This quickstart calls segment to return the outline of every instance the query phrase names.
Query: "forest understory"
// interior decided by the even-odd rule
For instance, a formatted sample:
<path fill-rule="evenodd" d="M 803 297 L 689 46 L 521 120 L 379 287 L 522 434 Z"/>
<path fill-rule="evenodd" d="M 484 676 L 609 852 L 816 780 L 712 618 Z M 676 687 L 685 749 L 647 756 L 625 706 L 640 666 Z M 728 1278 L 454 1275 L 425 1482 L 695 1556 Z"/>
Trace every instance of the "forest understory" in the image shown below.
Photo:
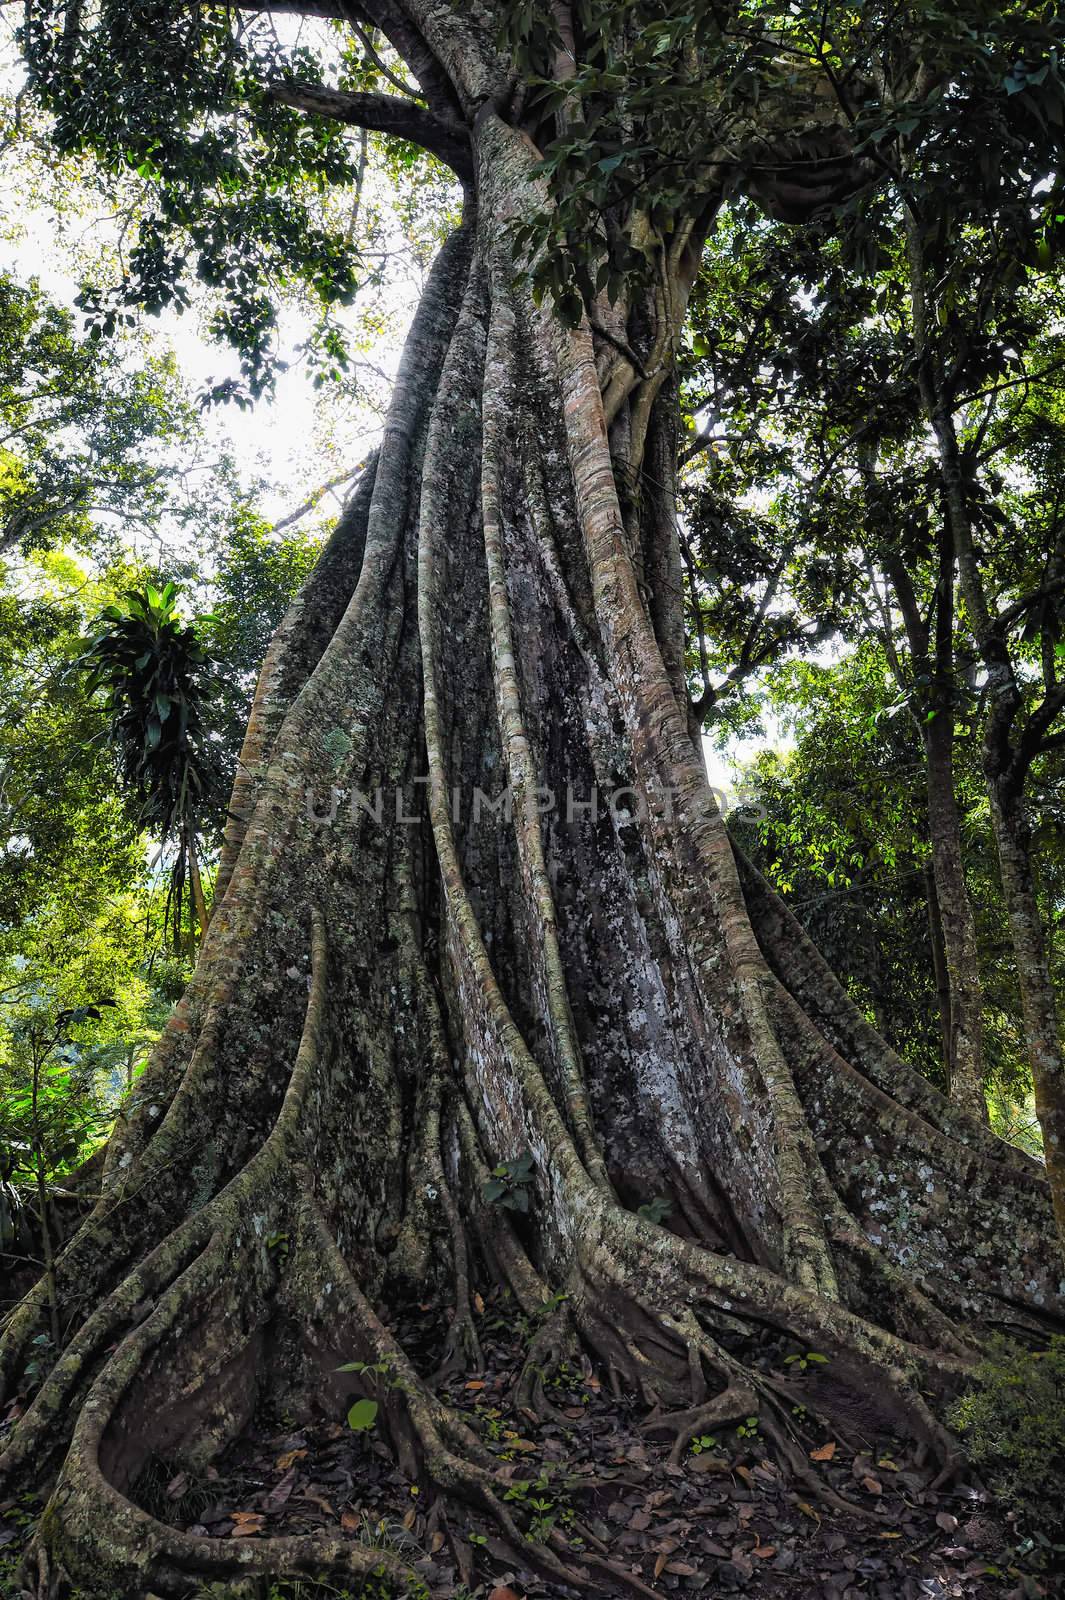
<path fill-rule="evenodd" d="M 321 1398 L 300 1423 L 291 1415 L 254 1415 L 239 1439 L 199 1473 L 178 1461 L 149 1457 L 133 1487 L 133 1498 L 162 1523 L 196 1538 L 255 1543 L 267 1538 L 328 1540 L 336 1553 L 330 1578 L 210 1582 L 209 1572 L 190 1596 L 376 1597 L 384 1594 L 531 1600 L 572 1600 L 581 1594 L 799 1596 L 830 1600 L 986 1600 L 1053 1595 L 1056 1581 L 1020 1557 L 1017 1521 L 970 1468 L 943 1484 L 937 1466 L 906 1440 L 853 1427 L 842 1436 L 808 1417 L 802 1431 L 806 1458 L 800 1471 L 785 1470 L 755 1416 L 707 1424 L 682 1448 L 635 1393 L 613 1393 L 608 1376 L 578 1357 L 549 1373 L 540 1414 L 516 1398 L 527 1355 L 544 1318 L 525 1316 L 510 1293 L 475 1294 L 474 1322 L 484 1366 L 454 1372 L 433 1387 L 483 1444 L 499 1476 L 501 1497 L 519 1531 L 505 1535 L 496 1517 L 443 1502 L 423 1477 L 405 1478 L 390 1446 L 371 1428 L 353 1432 L 346 1417 L 360 1390 L 329 1406 Z M 19 1594 L 19 1552 L 42 1506 L 27 1494 L 0 1502 L 0 1593 Z M 797 1418 L 826 1377 L 818 1362 L 799 1364 L 769 1335 L 747 1353 L 755 1368 L 784 1375 Z M 411 1304 L 397 1321 L 397 1335 L 430 1382 L 450 1328 L 430 1306 Z M 539 1551 L 560 1541 L 588 1558 L 578 1586 L 544 1570 Z M 383 1568 L 364 1583 L 344 1578 L 344 1545 Z M 397 1585 L 384 1574 L 394 1561 L 411 1572 L 410 1584 Z"/>

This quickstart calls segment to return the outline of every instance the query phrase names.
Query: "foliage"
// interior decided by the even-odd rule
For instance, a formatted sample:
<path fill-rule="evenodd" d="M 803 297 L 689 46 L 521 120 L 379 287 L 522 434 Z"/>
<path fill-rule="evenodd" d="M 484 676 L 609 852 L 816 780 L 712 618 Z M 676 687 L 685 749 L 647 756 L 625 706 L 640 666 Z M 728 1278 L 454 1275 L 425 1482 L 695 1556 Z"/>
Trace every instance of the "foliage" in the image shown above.
<path fill-rule="evenodd" d="M 307 43 L 286 54 L 268 18 L 212 6 L 190 8 L 155 0 L 137 8 L 133 27 L 129 6 L 110 0 L 90 12 L 53 0 L 29 9 L 22 32 L 32 91 L 52 115 L 51 139 L 59 155 L 86 151 L 134 188 L 135 237 L 121 284 L 86 285 L 79 299 L 96 338 L 109 336 L 135 313 L 189 304 L 188 265 L 200 282 L 218 293 L 215 329 L 241 353 L 242 379 L 215 386 L 210 398 L 246 401 L 262 394 L 272 380 L 277 292 L 296 281 L 303 286 L 321 316 L 316 348 L 331 367 L 346 360 L 343 337 L 324 314 L 353 297 L 358 281 L 348 241 L 317 212 L 316 197 L 322 189 L 340 190 L 356 181 L 356 166 L 343 129 L 325 119 L 303 117 L 270 97 L 270 83 L 294 72 L 302 79 L 321 80 L 318 60 Z"/>
<path fill-rule="evenodd" d="M 506 1209 L 525 1213 L 529 1212 L 533 1180 L 534 1159 L 530 1151 L 526 1150 L 517 1156 L 501 1163 L 493 1169 L 491 1176 L 484 1186 L 484 1199 L 489 1203 L 499 1204 Z"/>
<path fill-rule="evenodd" d="M 205 654 L 219 665 L 211 701 L 211 728 L 217 739 L 210 752 L 218 777 L 201 815 L 209 833 L 220 830 L 260 668 L 271 637 L 288 606 L 317 559 L 321 541 L 317 529 L 298 527 L 278 535 L 247 501 L 238 501 L 210 551 L 213 571 L 203 591 L 203 602 L 209 609 L 196 620 L 196 632 Z"/>
<path fill-rule="evenodd" d="M 1030 1352 L 1000 1337 L 975 1371 L 972 1388 L 952 1405 L 948 1421 L 961 1434 L 970 1459 L 989 1474 L 991 1487 L 1002 1501 L 1016 1509 L 1031 1543 L 1025 1553 L 1033 1562 L 1040 1557 L 1048 1569 L 1058 1568 L 1065 1545 L 1065 1337 L 1053 1336 L 1045 1351 Z"/>
<path fill-rule="evenodd" d="M 527 255 L 538 293 L 549 293 L 569 321 L 604 290 L 615 301 L 635 272 L 653 275 L 657 255 L 669 247 L 683 223 L 706 205 L 709 172 L 721 174 L 726 196 L 742 186 L 784 221 L 799 221 L 812 208 L 844 216 L 856 265 L 875 263 L 881 251 L 877 198 L 888 175 L 918 150 L 945 238 L 994 210 L 1000 244 L 1010 259 L 1050 260 L 1062 243 L 1057 185 L 1033 208 L 1032 182 L 1053 170 L 1057 132 L 1065 121 L 1065 87 L 1059 68 L 1056 8 L 914 0 L 902 7 L 832 5 L 753 0 L 726 9 L 709 0 L 673 7 L 650 0 L 582 0 L 572 7 L 575 40 L 563 38 L 556 9 L 530 3 L 508 8 L 504 44 L 530 83 L 534 131 L 555 205 L 519 223 L 515 242 Z M 801 150 L 807 159 L 805 176 L 787 157 Z M 887 37 L 906 39 L 906 50 L 884 50 Z M 950 282 L 961 291 L 966 277 L 957 269 Z"/>
<path fill-rule="evenodd" d="M 176 452 L 193 453 L 199 440 L 197 415 L 185 399 L 173 356 L 117 344 L 104 347 L 76 333 L 73 314 L 45 294 L 38 283 L 21 284 L 7 271 L 0 280 L 0 551 L 43 549 L 61 544 L 83 548 L 104 538 L 102 530 L 125 524 L 151 530 L 174 505 L 174 488 L 179 475 Z"/>
<path fill-rule="evenodd" d="M 171 913 L 175 942 L 179 940 L 185 883 L 190 885 L 190 900 L 203 928 L 206 917 L 197 861 L 204 818 L 216 802 L 221 785 L 211 744 L 208 705 L 218 689 L 214 666 L 200 643 L 195 625 L 183 623 L 178 615 L 176 586 L 170 582 L 159 592 L 149 583 L 143 591 L 127 591 L 121 603 L 106 607 L 100 617 L 103 625 L 81 659 L 88 673 L 86 692 L 91 696 L 103 689 L 109 741 L 115 753 L 120 782 L 139 823 L 176 850 L 171 875 Z"/>

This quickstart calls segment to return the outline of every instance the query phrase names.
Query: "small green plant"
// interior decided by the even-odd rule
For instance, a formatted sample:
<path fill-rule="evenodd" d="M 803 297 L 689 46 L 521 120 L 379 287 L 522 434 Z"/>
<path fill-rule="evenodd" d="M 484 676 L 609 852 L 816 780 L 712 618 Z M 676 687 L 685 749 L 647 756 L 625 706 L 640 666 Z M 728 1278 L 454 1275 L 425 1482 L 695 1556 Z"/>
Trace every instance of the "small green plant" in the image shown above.
<path fill-rule="evenodd" d="M 485 1201 L 491 1204 L 498 1204 L 506 1209 L 525 1213 L 529 1213 L 534 1169 L 534 1159 L 530 1151 L 526 1150 L 517 1156 L 496 1166 L 483 1190 Z"/>
<path fill-rule="evenodd" d="M 555 1525 L 568 1531 L 574 1526 L 576 1515 L 568 1496 L 568 1481 L 552 1486 L 549 1466 L 545 1465 L 535 1480 L 520 1480 L 512 1483 L 505 1493 L 504 1498 L 518 1504 L 528 1517 L 526 1536 L 531 1542 L 546 1543 Z M 576 1548 L 581 1547 L 582 1541 L 571 1537 L 569 1542 Z"/>
<path fill-rule="evenodd" d="M 666 1197 L 656 1196 L 638 1207 L 637 1214 L 640 1218 L 660 1227 L 671 1217 L 673 1208 L 671 1203 Z"/>
<path fill-rule="evenodd" d="M 737 1425 L 736 1431 L 737 1437 L 744 1439 L 752 1439 L 757 1437 L 759 1432 L 759 1420 L 756 1415 L 747 1417 Z"/>
<path fill-rule="evenodd" d="M 811 1365 L 828 1364 L 829 1358 L 822 1354 L 811 1351 L 799 1354 L 793 1354 L 785 1358 L 785 1365 L 794 1365 L 800 1373 L 806 1372 Z"/>
<path fill-rule="evenodd" d="M 996 1339 L 973 1375 L 973 1387 L 950 1407 L 948 1422 L 961 1436 L 970 1459 L 987 1473 L 990 1486 L 999 1499 L 1011 1505 L 1026 1536 L 1025 1545 L 1018 1553 L 1034 1563 L 1051 1569 L 1065 1552 L 1065 1336 L 1053 1336 L 1046 1351 L 1029 1352 L 1003 1338 Z"/>
<path fill-rule="evenodd" d="M 718 1442 L 716 1436 L 706 1435 L 701 1435 L 693 1438 L 690 1443 L 690 1449 L 692 1454 L 697 1456 L 714 1448 Z"/>
<path fill-rule="evenodd" d="M 354 1432 L 367 1432 L 375 1426 L 380 1404 L 375 1400 L 364 1397 L 355 1401 L 348 1411 L 347 1420 L 349 1428 Z"/>
<path fill-rule="evenodd" d="M 403 1380 L 395 1374 L 393 1357 L 387 1356 L 375 1362 L 367 1362 L 360 1360 L 345 1363 L 335 1369 L 338 1373 L 358 1373 L 366 1376 L 372 1385 L 386 1391 L 401 1390 L 405 1387 Z M 347 1413 L 348 1426 L 355 1432 L 368 1432 L 375 1426 L 379 1409 L 379 1401 L 363 1396 L 354 1402 Z"/>

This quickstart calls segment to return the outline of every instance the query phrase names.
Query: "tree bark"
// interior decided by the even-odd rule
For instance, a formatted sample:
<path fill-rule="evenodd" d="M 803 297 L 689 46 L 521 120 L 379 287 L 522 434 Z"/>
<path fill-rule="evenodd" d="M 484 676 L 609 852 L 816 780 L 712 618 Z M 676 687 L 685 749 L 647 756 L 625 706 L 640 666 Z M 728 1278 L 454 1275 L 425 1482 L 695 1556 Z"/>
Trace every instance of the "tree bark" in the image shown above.
<path fill-rule="evenodd" d="M 1065 1075 L 1057 1001 L 1048 961 L 1042 914 L 1038 903 L 1032 869 L 1028 826 L 1019 798 L 1011 790 L 1011 785 L 990 766 L 987 779 L 1003 895 L 1020 988 L 1026 1040 L 1031 1059 L 1036 1110 L 1043 1136 L 1044 1153 L 1060 1237 L 1065 1238 Z"/>
<path fill-rule="evenodd" d="M 973 910 L 965 878 L 960 822 L 955 792 L 953 753 L 953 717 L 943 709 L 924 728 L 928 816 L 935 889 L 949 989 L 949 1050 L 947 1056 L 950 1095 L 972 1115 L 986 1122 L 988 1116 L 984 1085 L 984 1064 L 982 1044 L 983 999 Z"/>
<path fill-rule="evenodd" d="M 971 1114 L 986 1122 L 989 1116 L 984 1089 L 983 1000 L 974 912 L 966 880 L 963 842 L 955 787 L 954 544 L 948 527 L 940 530 L 939 574 L 935 600 L 935 633 L 924 616 L 905 564 L 892 555 L 885 563 L 904 624 L 911 660 L 911 682 L 898 658 L 891 637 L 890 619 L 885 616 L 883 635 L 887 653 L 900 689 L 911 696 L 925 758 L 925 785 L 931 864 L 929 879 L 929 915 L 944 1040 L 943 1058 L 949 1094 Z M 929 686 L 928 694 L 917 694 L 915 686 L 923 681 Z"/>
<path fill-rule="evenodd" d="M 1044 1174 L 907 1069 L 873 1033 L 771 891 L 734 854 L 685 720 L 672 484 L 670 388 L 594 342 L 590 325 L 567 329 L 515 283 L 507 223 L 547 203 L 530 139 L 493 108 L 505 102 L 477 12 L 413 0 L 401 9 L 421 40 L 420 72 L 445 72 L 470 124 L 477 178 L 464 225 L 441 250 L 405 349 L 381 450 L 270 649 L 250 721 L 214 911 L 193 980 L 110 1140 L 102 1199 L 56 1261 L 64 1348 L 6 1440 L 0 1469 L 57 1473 L 36 1550 L 88 1593 L 182 1594 L 203 1578 L 384 1573 L 401 1583 L 396 1562 L 344 1539 L 213 1540 L 176 1532 L 133 1503 L 138 1472 L 151 1455 L 203 1465 L 239 1432 L 255 1407 L 341 1412 L 360 1380 L 334 1370 L 355 1358 L 390 1366 L 380 1423 L 405 1473 L 452 1500 L 473 1499 L 519 1541 L 498 1463 L 415 1369 L 386 1321 L 405 1295 L 450 1306 L 452 1358 L 476 1351 L 469 1301 L 473 1273 L 503 1277 L 525 1310 L 553 1304 L 518 1388 L 534 1406 L 551 1363 L 579 1344 L 687 1441 L 703 1410 L 759 1409 L 788 1464 L 802 1466 L 808 1445 L 783 1357 L 790 1340 L 829 1358 L 802 1400 L 814 1414 L 906 1431 L 950 1461 L 955 1450 L 929 1402 L 957 1385 L 993 1320 L 1038 1330 L 1063 1314 Z M 484 1194 L 488 1170 L 527 1151 L 534 1158 L 529 1215 L 520 1228 Z M 6 1327 L 0 1375 L 16 1391 L 47 1305 L 35 1290 Z M 587 1556 L 558 1544 L 525 1546 L 547 1576 L 586 1581 Z M 676 320 L 694 259 L 678 246 L 671 265 Z M 766 1330 L 779 1362 L 752 1359 L 751 1330 Z M 638 1213 L 657 1196 L 673 1206 L 668 1228 Z"/>

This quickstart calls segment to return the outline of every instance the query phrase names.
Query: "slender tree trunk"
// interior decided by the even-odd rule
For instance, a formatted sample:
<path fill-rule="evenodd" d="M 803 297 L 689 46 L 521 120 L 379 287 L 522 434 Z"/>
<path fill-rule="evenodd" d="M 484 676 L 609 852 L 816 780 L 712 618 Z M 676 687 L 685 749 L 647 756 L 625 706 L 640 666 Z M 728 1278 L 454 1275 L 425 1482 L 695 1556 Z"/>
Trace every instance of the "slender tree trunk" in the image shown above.
<path fill-rule="evenodd" d="M 216 907 L 194 976 L 110 1143 L 103 1198 L 56 1262 L 60 1292 L 82 1315 L 6 1442 L 0 1470 L 58 1472 L 36 1547 L 89 1592 L 183 1595 L 200 1580 L 300 1574 L 405 1581 L 400 1562 L 340 1537 L 215 1541 L 166 1527 L 134 1502 L 138 1472 L 152 1454 L 203 1466 L 259 1408 L 295 1415 L 345 1405 L 362 1380 L 335 1370 L 354 1359 L 389 1364 L 379 1423 L 405 1475 L 452 1502 L 475 1500 L 551 1579 L 623 1592 L 632 1577 L 573 1545 L 524 1543 L 498 1463 L 414 1366 L 388 1322 L 403 1296 L 449 1308 L 452 1359 L 477 1351 L 470 1306 L 473 1274 L 506 1281 L 523 1311 L 543 1317 L 516 1389 L 536 1409 L 553 1364 L 583 1348 L 678 1441 L 757 1410 L 776 1453 L 801 1477 L 812 1440 L 783 1358 L 791 1340 L 830 1359 L 801 1397 L 811 1413 L 909 1432 L 949 1461 L 954 1449 L 929 1401 L 956 1386 L 1005 1301 L 1016 1324 L 1039 1328 L 1062 1311 L 1044 1174 L 907 1069 L 867 1025 L 778 900 L 733 851 L 686 724 L 670 455 L 670 388 L 536 305 L 514 278 L 508 222 L 547 204 L 529 137 L 507 123 L 478 12 L 409 0 L 425 81 L 446 73 L 469 120 L 478 171 L 464 226 L 442 249 L 408 339 L 380 452 L 271 647 L 252 714 Z M 670 259 L 671 323 L 651 295 L 632 317 L 669 354 L 695 261 L 680 238 Z M 520 1227 L 484 1194 L 489 1169 L 528 1150 L 533 1160 L 529 1214 Z M 45 1308 L 38 1290 L 9 1319 L 0 1376 L 17 1390 Z M 668 1228 L 638 1213 L 657 1196 L 673 1206 Z"/>
<path fill-rule="evenodd" d="M 956 800 L 953 761 L 953 721 L 948 711 L 941 711 L 925 726 L 926 780 L 929 829 L 935 890 L 949 990 L 949 1050 L 947 1056 L 950 1095 L 972 1115 L 987 1121 L 982 1042 L 983 998 L 973 909 L 965 879 L 960 822 Z"/>
<path fill-rule="evenodd" d="M 940 1023 L 941 1051 L 945 1074 L 949 1085 L 951 1052 L 951 995 L 938 899 L 933 869 L 930 863 L 925 869 L 925 890 L 937 1001 Z"/>
<path fill-rule="evenodd" d="M 189 827 L 186 836 L 186 846 L 189 864 L 189 873 L 192 907 L 196 920 L 201 944 L 206 934 L 209 921 L 209 914 L 203 887 L 197 851 L 197 840 L 195 830 Z"/>
<path fill-rule="evenodd" d="M 940 473 L 967 617 L 986 675 L 987 710 L 982 741 L 982 763 L 987 784 L 1002 886 L 1022 1001 L 1027 1046 L 1059 1241 L 1065 1240 L 1065 1061 L 1039 911 L 1034 889 L 1019 787 L 1017 753 L 1010 738 L 1023 700 L 1006 641 L 990 611 L 977 556 L 955 423 L 931 340 L 923 253 L 918 219 L 910 213 L 908 224 L 912 307 L 923 403 L 936 441 Z"/>
<path fill-rule="evenodd" d="M 885 616 L 883 640 L 900 689 L 911 696 L 923 678 L 931 692 L 918 697 L 916 713 L 925 759 L 926 808 L 932 859 L 928 877 L 930 926 L 944 1036 L 943 1060 L 950 1096 L 976 1117 L 987 1122 L 982 1038 L 983 1002 L 974 914 L 965 876 L 963 843 L 955 788 L 954 547 L 949 528 L 940 530 L 939 572 L 934 610 L 934 636 L 923 614 L 906 566 L 895 557 L 885 563 L 904 622 L 912 662 L 909 678 L 897 656 L 891 637 L 890 617 Z"/>

